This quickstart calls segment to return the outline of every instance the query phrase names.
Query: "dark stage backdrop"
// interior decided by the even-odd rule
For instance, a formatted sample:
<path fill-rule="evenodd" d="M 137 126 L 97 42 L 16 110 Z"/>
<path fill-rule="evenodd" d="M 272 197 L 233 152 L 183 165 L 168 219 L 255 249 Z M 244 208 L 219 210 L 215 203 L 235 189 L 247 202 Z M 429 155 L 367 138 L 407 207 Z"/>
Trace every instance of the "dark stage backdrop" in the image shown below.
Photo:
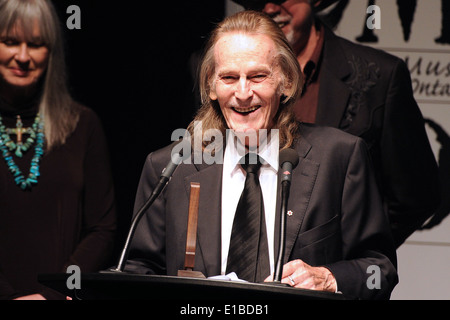
<path fill-rule="evenodd" d="M 103 123 L 109 146 L 118 207 L 119 227 L 116 256 L 120 251 L 131 221 L 135 194 L 140 175 L 146 156 L 151 152 L 170 143 L 172 131 L 179 128 L 186 128 L 198 107 L 190 61 L 200 53 L 207 37 L 213 26 L 224 17 L 224 0 L 176 1 L 144 1 L 130 0 L 121 2 L 82 0 L 54 0 L 53 2 L 59 13 L 64 30 L 66 42 L 66 54 L 71 92 L 75 99 L 96 111 Z M 74 14 L 65 12 L 70 5 L 77 5 L 80 10 L 80 29 L 69 29 L 65 23 Z"/>

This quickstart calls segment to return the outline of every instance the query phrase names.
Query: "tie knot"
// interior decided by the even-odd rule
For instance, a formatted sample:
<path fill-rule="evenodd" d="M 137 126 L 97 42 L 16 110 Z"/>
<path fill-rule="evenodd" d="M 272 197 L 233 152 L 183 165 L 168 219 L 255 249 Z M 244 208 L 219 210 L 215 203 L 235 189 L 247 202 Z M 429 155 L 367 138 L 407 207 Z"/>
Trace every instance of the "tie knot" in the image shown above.
<path fill-rule="evenodd" d="M 253 173 L 257 174 L 262 164 L 258 155 L 254 153 L 248 153 L 242 158 L 240 162 L 242 167 L 246 172 L 247 173 Z"/>

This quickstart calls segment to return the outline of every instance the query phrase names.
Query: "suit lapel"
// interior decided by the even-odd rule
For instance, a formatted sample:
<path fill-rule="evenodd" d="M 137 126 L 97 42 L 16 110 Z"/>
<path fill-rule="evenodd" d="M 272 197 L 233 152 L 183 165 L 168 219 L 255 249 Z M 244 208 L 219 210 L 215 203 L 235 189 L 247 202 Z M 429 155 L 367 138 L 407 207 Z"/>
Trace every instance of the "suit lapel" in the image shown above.
<path fill-rule="evenodd" d="M 219 164 L 207 165 L 204 164 L 195 166 L 199 171 L 190 175 L 185 178 L 185 189 L 189 198 L 191 181 L 200 183 L 200 193 L 195 270 L 204 271 L 206 276 L 218 275 L 221 271 L 221 199 L 222 173 L 223 165 Z M 295 148 L 299 155 L 299 164 L 293 171 L 292 183 L 290 191 L 290 195 L 288 203 L 288 210 L 292 210 L 293 214 L 287 216 L 286 241 L 285 255 L 284 262 L 286 262 L 291 252 L 296 240 L 306 213 L 310 198 L 318 172 L 319 164 L 306 158 L 312 146 L 303 138 L 301 138 Z M 277 195 L 274 247 L 275 259 L 278 255 L 279 237 L 279 223 L 281 203 L 281 188 L 278 188 Z M 278 177 L 278 186 L 281 182 L 281 170 L 279 170 Z"/>
<path fill-rule="evenodd" d="M 200 183 L 200 193 L 198 219 L 197 234 L 197 244 L 195 262 L 195 270 L 199 271 L 204 270 L 208 276 L 216 275 L 220 274 L 221 258 L 221 196 L 222 174 L 222 165 L 217 164 L 211 165 L 195 165 L 199 171 L 185 178 L 185 188 L 189 198 L 190 190 L 190 182 L 196 182 Z"/>
<path fill-rule="evenodd" d="M 283 261 L 286 263 L 289 257 L 298 235 L 309 204 L 310 197 L 318 174 L 319 164 L 305 158 L 312 147 L 305 139 L 301 138 L 295 150 L 299 153 L 299 163 L 293 171 L 292 181 L 288 203 L 287 210 L 293 212 L 286 217 L 286 242 L 285 253 Z M 275 239 L 274 244 L 275 260 L 278 256 L 280 228 L 281 192 L 281 188 L 278 188 L 277 197 L 277 206 L 275 228 Z M 278 186 L 281 182 L 281 170 L 279 170 L 278 177 Z"/>
<path fill-rule="evenodd" d="M 322 62 L 320 74 L 320 82 L 318 106 L 316 119 L 316 123 L 322 125 L 330 126 L 338 128 L 345 112 L 351 92 L 344 80 L 352 73 L 348 60 L 339 44 L 336 40 L 336 36 L 327 28 L 324 28 L 325 32 L 325 37 Z M 333 63 L 328 63 L 330 61 Z"/>

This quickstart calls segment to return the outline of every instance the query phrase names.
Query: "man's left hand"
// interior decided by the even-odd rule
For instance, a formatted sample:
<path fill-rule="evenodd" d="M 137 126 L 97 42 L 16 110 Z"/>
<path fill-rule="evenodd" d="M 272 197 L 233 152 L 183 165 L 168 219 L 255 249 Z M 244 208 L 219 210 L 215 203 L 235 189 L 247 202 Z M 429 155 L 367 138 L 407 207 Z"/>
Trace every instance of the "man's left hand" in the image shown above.
<path fill-rule="evenodd" d="M 337 286 L 336 280 L 332 273 L 326 267 L 313 267 L 299 259 L 287 262 L 283 267 L 283 272 L 281 282 L 286 283 L 293 287 L 306 289 L 336 292 Z M 273 281 L 273 274 L 264 281 Z"/>

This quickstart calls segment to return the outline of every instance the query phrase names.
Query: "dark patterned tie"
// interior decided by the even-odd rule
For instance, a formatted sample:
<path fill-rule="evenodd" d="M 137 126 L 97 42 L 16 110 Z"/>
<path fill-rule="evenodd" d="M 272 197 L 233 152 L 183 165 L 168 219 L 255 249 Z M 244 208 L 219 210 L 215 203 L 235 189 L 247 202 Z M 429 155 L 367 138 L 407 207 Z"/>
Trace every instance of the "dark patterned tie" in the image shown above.
<path fill-rule="evenodd" d="M 234 218 L 227 262 L 227 273 L 231 272 L 235 272 L 239 278 L 252 282 L 263 282 L 266 277 L 270 274 L 270 269 L 268 249 L 268 243 L 264 215 L 264 207 L 263 198 L 258 176 L 258 172 L 261 166 L 259 158 L 256 154 L 247 154 L 245 157 L 245 164 L 240 164 L 246 172 L 246 177 L 244 189 L 240 198 Z"/>

